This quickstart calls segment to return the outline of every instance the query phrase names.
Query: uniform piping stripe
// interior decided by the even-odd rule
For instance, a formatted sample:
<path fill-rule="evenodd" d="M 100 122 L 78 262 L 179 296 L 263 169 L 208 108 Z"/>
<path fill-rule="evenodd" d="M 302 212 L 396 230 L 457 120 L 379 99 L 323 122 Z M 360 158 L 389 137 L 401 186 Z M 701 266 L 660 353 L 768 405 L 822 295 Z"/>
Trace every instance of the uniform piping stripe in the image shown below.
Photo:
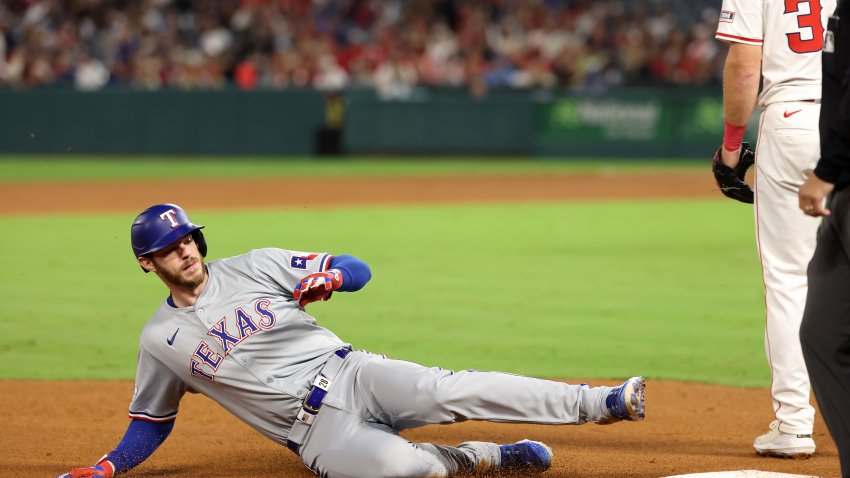
<path fill-rule="evenodd" d="M 321 269 L 319 270 L 323 271 L 327 270 L 329 268 L 331 259 L 334 257 L 330 254 L 326 254 L 322 261 Z"/>
<path fill-rule="evenodd" d="M 143 413 L 144 412 L 130 412 L 129 414 L 130 418 L 146 421 L 158 423 L 167 422 L 172 421 L 176 419 L 176 413 L 164 416 L 155 416 Z"/>
<path fill-rule="evenodd" d="M 768 294 L 765 276 L 764 262 L 761 243 L 759 223 L 758 176 L 758 168 L 754 168 L 755 205 L 754 203 L 756 230 L 756 237 L 759 253 L 759 260 L 762 273 L 764 295 L 765 311 L 765 329 L 766 353 L 768 360 L 771 373 L 771 377 L 770 392 L 772 400 L 779 405 L 774 410 L 774 416 L 776 416 L 782 406 L 781 402 L 777 401 L 773 395 L 773 388 L 775 379 L 772 352 L 768 324 L 768 305 L 767 294 Z M 764 114 L 759 120 L 759 126 L 756 144 L 760 142 L 764 125 Z M 758 164 L 759 150 L 757 147 L 756 154 L 756 164 Z"/>
<path fill-rule="evenodd" d="M 716 37 L 735 40 L 745 42 L 749 42 L 757 44 L 762 44 L 764 39 L 755 39 L 744 37 L 728 34 L 717 32 Z"/>

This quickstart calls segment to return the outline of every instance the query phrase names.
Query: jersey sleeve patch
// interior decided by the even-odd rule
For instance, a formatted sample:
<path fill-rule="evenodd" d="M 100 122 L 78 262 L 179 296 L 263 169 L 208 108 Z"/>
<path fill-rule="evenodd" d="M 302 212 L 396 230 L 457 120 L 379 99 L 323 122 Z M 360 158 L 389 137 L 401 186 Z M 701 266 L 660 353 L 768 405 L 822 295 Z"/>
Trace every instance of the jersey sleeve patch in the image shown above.
<path fill-rule="evenodd" d="M 723 10 L 720 12 L 719 21 L 721 22 L 730 23 L 734 22 L 735 12 L 727 10 Z"/>
<path fill-rule="evenodd" d="M 293 269 L 306 269 L 308 262 L 314 259 L 319 255 L 316 254 L 311 254 L 303 256 L 292 256 L 290 263 L 290 267 Z"/>
<path fill-rule="evenodd" d="M 729 34 L 725 33 L 717 32 L 716 34 L 716 38 L 723 40 L 731 41 L 755 45 L 763 45 L 763 39 L 750 38 L 736 35 Z"/>

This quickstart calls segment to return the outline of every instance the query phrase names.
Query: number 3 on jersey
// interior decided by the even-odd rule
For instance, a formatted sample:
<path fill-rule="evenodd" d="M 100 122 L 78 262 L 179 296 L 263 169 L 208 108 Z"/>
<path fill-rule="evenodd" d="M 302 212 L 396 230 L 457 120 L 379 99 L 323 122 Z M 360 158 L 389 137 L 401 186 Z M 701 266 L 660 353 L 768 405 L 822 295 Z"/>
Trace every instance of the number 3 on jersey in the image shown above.
<path fill-rule="evenodd" d="M 822 7 L 819 0 L 785 0 L 785 14 L 797 14 L 797 24 L 801 31 L 806 32 L 810 32 L 811 38 L 804 40 L 801 32 L 787 33 L 788 42 L 791 50 L 798 54 L 818 52 L 822 49 L 824 29 L 821 18 Z"/>

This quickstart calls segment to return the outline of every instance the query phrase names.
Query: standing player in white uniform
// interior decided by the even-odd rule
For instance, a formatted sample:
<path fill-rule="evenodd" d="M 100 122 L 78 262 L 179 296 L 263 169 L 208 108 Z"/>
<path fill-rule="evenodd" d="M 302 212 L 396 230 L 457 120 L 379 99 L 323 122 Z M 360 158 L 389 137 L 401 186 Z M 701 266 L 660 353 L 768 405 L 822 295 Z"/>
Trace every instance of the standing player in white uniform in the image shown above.
<path fill-rule="evenodd" d="M 332 292 L 359 291 L 371 278 L 369 266 L 354 257 L 261 248 L 243 255 L 204 263 L 207 247 L 203 234 L 179 206 L 161 203 L 138 215 L 131 229 L 133 250 L 142 269 L 156 273 L 170 291 L 141 333 L 135 391 L 130 408 L 131 423 L 120 444 L 95 464 L 60 475 L 67 478 L 108 477 L 131 470 L 152 454 L 171 432 L 182 396 L 187 392 L 205 394 L 262 434 L 298 454 L 307 467 L 323 477 L 447 477 L 461 472 L 505 470 L 527 472 L 543 471 L 550 466 L 552 452 L 545 444 L 526 440 L 506 445 L 484 442 L 467 442 L 454 447 L 410 442 L 399 436 L 399 431 L 423 425 L 471 420 L 557 424 L 606 423 L 644 418 L 644 380 L 635 376 L 618 387 L 590 387 L 493 372 L 434 369 L 357 350 L 317 323 L 303 308 L 310 302 L 330 299 Z"/>
<path fill-rule="evenodd" d="M 771 391 L 776 419 L 770 426 L 769 432 L 754 439 L 754 449 L 761 455 L 800 458 L 810 456 L 816 449 L 812 438 L 814 410 L 810 403 L 810 384 L 800 345 L 799 332 L 807 291 L 806 267 L 813 254 L 818 220 L 801 214 L 798 208 L 797 192 L 819 159 L 819 121 L 821 86 L 821 52 L 826 19 L 835 7 L 835 0 L 723 0 L 716 38 L 731 42 L 724 72 L 724 96 L 725 128 L 721 161 L 732 168 L 737 165 L 744 131 L 757 100 L 760 76 L 764 84 L 757 103 L 764 109 L 759 123 L 755 180 L 755 219 L 757 240 L 764 280 L 766 311 L 765 347 L 772 374 Z"/>

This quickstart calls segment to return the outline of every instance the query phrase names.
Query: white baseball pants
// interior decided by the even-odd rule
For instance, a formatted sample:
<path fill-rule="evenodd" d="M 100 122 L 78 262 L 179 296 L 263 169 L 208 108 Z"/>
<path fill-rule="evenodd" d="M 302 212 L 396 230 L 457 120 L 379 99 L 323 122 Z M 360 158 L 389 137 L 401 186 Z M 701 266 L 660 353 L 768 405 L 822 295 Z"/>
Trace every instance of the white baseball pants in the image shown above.
<path fill-rule="evenodd" d="M 813 254 L 819 219 L 806 216 L 799 210 L 797 192 L 806 179 L 804 172 L 813 170 L 820 156 L 818 124 L 821 104 L 810 102 L 784 102 L 768 105 L 761 116 L 756 157 L 755 198 L 755 217 L 757 241 L 764 281 L 766 312 L 765 347 L 772 374 L 771 392 L 775 414 L 782 432 L 794 434 L 811 434 L 814 421 L 814 410 L 810 403 L 810 383 L 799 340 L 799 331 L 807 293 L 807 266 Z"/>

